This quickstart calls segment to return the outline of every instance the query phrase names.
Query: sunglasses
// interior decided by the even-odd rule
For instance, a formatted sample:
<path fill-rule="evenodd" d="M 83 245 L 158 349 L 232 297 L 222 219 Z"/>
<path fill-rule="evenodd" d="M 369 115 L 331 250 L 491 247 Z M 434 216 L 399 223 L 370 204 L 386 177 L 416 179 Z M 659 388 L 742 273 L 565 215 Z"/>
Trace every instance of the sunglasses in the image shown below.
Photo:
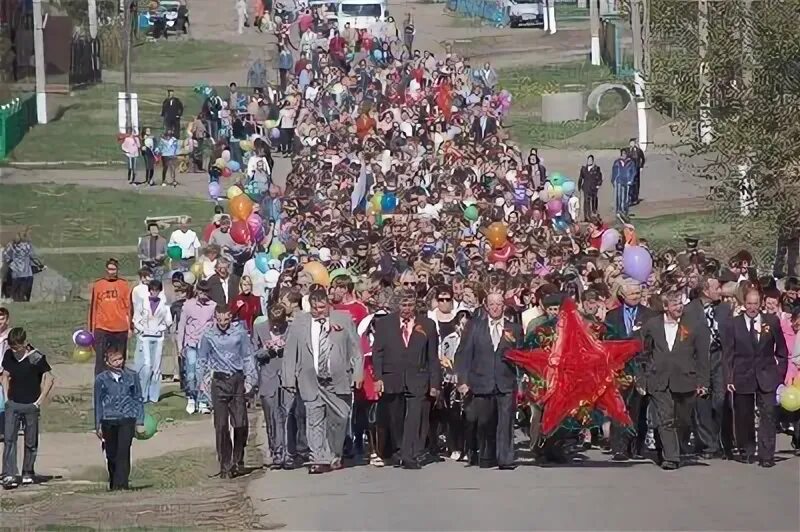
<path fill-rule="evenodd" d="M 407 281 L 402 283 L 403 286 L 416 286 L 418 282 L 414 281 Z"/>
<path fill-rule="evenodd" d="M 442 302 L 448 302 L 452 301 L 452 298 L 443 298 L 441 297 L 437 299 L 439 300 L 437 301 Z"/>

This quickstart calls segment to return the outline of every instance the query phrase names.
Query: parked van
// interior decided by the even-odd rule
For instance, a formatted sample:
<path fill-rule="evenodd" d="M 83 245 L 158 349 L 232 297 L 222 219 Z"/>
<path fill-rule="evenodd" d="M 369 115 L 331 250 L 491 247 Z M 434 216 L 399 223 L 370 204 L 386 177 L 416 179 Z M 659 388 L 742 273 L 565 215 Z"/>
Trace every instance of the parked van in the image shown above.
<path fill-rule="evenodd" d="M 544 26 L 544 12 L 542 0 L 505 0 L 505 4 L 509 17 L 509 24 L 512 28 L 516 28 L 522 25 L 529 24 L 535 26 Z"/>
<path fill-rule="evenodd" d="M 337 19 L 340 32 L 344 29 L 345 24 L 349 22 L 351 28 L 360 29 L 369 27 L 377 20 L 384 21 L 388 13 L 388 7 L 387 0 L 341 0 L 338 5 Z"/>

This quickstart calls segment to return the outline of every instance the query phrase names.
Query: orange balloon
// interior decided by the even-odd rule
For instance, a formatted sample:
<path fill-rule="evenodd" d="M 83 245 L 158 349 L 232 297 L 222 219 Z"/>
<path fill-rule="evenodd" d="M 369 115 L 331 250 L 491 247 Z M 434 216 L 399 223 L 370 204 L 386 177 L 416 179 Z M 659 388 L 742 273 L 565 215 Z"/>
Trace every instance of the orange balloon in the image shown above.
<path fill-rule="evenodd" d="M 251 215 L 254 204 L 246 194 L 242 194 L 232 198 L 229 202 L 229 211 L 234 218 L 238 220 L 245 220 Z"/>
<path fill-rule="evenodd" d="M 487 239 L 495 249 L 500 248 L 507 242 L 508 232 L 506 225 L 501 222 L 495 222 L 487 227 L 486 234 Z"/>
<path fill-rule="evenodd" d="M 314 282 L 322 285 L 327 287 L 330 282 L 329 274 L 325 266 L 320 263 L 316 261 L 308 262 L 304 267 L 304 271 L 308 272 L 311 275 Z"/>

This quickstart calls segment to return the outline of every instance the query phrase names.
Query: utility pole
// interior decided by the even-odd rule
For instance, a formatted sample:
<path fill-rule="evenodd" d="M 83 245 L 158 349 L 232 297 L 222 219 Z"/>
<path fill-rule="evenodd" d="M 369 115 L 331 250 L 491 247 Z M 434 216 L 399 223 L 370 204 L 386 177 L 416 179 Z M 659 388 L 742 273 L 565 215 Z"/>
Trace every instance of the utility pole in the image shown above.
<path fill-rule="evenodd" d="M 556 25 L 555 10 L 555 0 L 548 0 L 548 7 L 547 14 L 549 21 L 549 30 L 551 35 L 556 33 L 557 29 Z"/>
<path fill-rule="evenodd" d="M 549 33 L 549 4 L 554 0 L 542 0 L 541 7 L 542 11 L 543 23 L 543 30 Z"/>
<path fill-rule="evenodd" d="M 600 27 L 599 0 L 589 0 L 590 22 L 591 54 L 591 65 L 601 65 L 600 39 Z"/>
<path fill-rule="evenodd" d="M 124 81 L 125 103 L 125 127 L 126 133 L 132 130 L 131 84 L 131 66 L 132 30 L 131 14 L 132 0 L 122 0 L 124 4 L 123 22 L 124 26 Z"/>
<path fill-rule="evenodd" d="M 699 68 L 699 85 L 700 105 L 699 128 L 699 137 L 702 143 L 707 144 L 711 143 L 713 136 L 713 131 L 710 107 L 710 101 L 711 83 L 709 78 L 707 56 L 708 52 L 709 36 L 708 18 L 709 14 L 708 5 L 708 0 L 698 0 L 698 19 L 699 57 L 700 61 Z"/>
<path fill-rule="evenodd" d="M 47 124 L 46 72 L 44 53 L 43 33 L 44 27 L 41 0 L 33 0 L 32 4 L 33 10 L 34 51 L 36 87 L 37 118 L 38 124 Z"/>
<path fill-rule="evenodd" d="M 637 110 L 638 132 L 638 138 L 641 149 L 646 152 L 649 143 L 646 108 L 645 89 L 645 84 L 643 72 L 643 47 L 642 32 L 641 9 L 641 0 L 632 0 L 630 5 L 631 11 L 632 43 L 633 47 L 634 63 L 634 82 Z"/>

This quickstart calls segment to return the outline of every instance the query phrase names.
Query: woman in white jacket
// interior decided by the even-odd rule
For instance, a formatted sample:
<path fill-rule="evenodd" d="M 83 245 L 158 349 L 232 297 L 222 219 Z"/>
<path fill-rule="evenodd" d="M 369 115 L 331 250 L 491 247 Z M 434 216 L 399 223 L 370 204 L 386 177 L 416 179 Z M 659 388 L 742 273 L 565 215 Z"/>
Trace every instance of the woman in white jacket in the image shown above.
<path fill-rule="evenodd" d="M 153 280 L 148 284 L 149 294 L 148 300 L 138 308 L 133 317 L 134 328 L 137 338 L 137 345 L 135 366 L 140 382 L 144 402 L 157 402 L 159 398 L 161 378 L 161 359 L 165 336 L 167 331 L 172 324 L 172 318 L 169 306 L 161 299 L 162 283 L 157 280 Z"/>

